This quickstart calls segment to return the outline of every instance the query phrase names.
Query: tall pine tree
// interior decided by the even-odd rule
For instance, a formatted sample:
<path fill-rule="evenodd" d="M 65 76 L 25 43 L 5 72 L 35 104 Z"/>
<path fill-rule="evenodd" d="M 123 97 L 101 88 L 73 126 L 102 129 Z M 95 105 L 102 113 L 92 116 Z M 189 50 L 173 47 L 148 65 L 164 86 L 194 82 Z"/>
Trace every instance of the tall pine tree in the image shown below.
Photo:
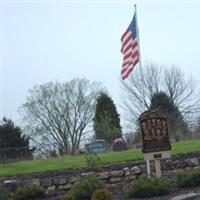
<path fill-rule="evenodd" d="M 15 126 L 13 121 L 9 119 L 5 118 L 4 117 L 2 121 L 0 124 L 0 159 L 2 160 L 19 158 L 20 159 L 28 159 L 32 158 L 32 152 L 35 150 L 29 148 L 29 137 L 26 136 L 22 134 L 22 130 L 17 126 Z"/>
<path fill-rule="evenodd" d="M 120 120 L 119 115 L 117 112 L 116 107 L 112 99 L 105 93 L 101 93 L 97 100 L 96 109 L 94 120 L 94 128 L 96 139 L 106 139 L 104 140 L 108 143 L 106 144 L 112 144 L 113 141 L 117 138 L 122 137 L 122 133 L 120 124 Z"/>

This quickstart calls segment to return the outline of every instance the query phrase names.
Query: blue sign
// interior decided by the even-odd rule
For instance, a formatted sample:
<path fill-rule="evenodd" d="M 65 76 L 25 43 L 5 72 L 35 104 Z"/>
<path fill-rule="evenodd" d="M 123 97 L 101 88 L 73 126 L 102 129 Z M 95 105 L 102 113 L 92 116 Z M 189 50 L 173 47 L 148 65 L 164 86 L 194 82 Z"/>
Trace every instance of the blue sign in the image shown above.
<path fill-rule="evenodd" d="M 105 140 L 96 140 L 96 141 L 92 143 L 86 144 L 86 151 L 89 153 L 103 153 L 107 151 L 107 149 L 106 145 Z"/>

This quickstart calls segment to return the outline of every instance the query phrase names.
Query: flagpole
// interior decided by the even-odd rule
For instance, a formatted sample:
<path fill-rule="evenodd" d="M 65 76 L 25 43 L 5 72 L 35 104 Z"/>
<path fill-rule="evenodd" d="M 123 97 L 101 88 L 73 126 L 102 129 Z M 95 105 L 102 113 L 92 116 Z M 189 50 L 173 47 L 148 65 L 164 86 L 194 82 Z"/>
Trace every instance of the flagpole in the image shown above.
<path fill-rule="evenodd" d="M 140 42 L 139 33 L 138 24 L 137 11 L 137 7 L 135 3 L 134 8 L 135 6 L 135 12 L 136 26 L 136 31 L 138 39 L 138 43 L 139 53 L 139 63 L 141 69 L 142 66 L 141 59 L 140 46 Z"/>
<path fill-rule="evenodd" d="M 135 6 L 135 12 L 136 26 L 136 31 L 138 39 L 138 43 L 139 53 L 139 60 L 140 70 L 142 70 L 141 54 L 140 51 L 140 44 L 139 31 L 138 26 L 137 11 L 137 7 L 135 3 L 134 8 Z M 148 178 L 150 178 L 151 172 L 150 164 L 150 160 L 146 160 L 147 170 L 147 174 Z"/>

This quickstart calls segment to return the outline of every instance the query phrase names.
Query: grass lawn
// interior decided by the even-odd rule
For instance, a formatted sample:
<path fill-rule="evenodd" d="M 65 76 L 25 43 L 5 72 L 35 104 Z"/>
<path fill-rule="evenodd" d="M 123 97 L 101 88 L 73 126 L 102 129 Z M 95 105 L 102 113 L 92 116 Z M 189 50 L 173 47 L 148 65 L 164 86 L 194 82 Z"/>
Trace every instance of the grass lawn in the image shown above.
<path fill-rule="evenodd" d="M 4 177 L 7 176 L 11 176 L 29 174 L 33 173 L 46 172 L 57 170 L 72 169 L 83 168 L 87 166 L 86 164 L 86 160 L 84 155 L 80 155 L 82 156 L 67 156 L 60 158 L 41 160 L 26 161 L 15 163 L 4 165 L 0 165 L 0 176 Z M 132 149 L 130 150 L 119 152 L 110 152 L 102 154 L 99 155 L 101 161 L 101 165 L 107 165 L 105 164 L 113 165 L 111 164 L 130 162 L 134 161 L 143 160 L 143 155 L 140 149 Z M 192 140 L 194 141 L 189 141 L 176 143 L 172 145 L 172 154 L 181 154 L 200 151 L 200 140 Z"/>

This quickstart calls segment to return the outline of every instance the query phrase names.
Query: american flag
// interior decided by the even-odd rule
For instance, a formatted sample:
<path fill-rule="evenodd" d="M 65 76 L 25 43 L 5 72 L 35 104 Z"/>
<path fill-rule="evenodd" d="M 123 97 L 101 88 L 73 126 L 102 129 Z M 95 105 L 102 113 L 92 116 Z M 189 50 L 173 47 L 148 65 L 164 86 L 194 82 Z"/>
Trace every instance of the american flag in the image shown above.
<path fill-rule="evenodd" d="M 122 44 L 121 51 L 124 56 L 123 59 L 121 74 L 121 76 L 123 80 L 127 78 L 133 70 L 136 65 L 140 62 L 139 41 L 137 27 L 136 14 L 135 14 L 131 23 L 123 35 L 122 34 L 121 40 Z"/>

